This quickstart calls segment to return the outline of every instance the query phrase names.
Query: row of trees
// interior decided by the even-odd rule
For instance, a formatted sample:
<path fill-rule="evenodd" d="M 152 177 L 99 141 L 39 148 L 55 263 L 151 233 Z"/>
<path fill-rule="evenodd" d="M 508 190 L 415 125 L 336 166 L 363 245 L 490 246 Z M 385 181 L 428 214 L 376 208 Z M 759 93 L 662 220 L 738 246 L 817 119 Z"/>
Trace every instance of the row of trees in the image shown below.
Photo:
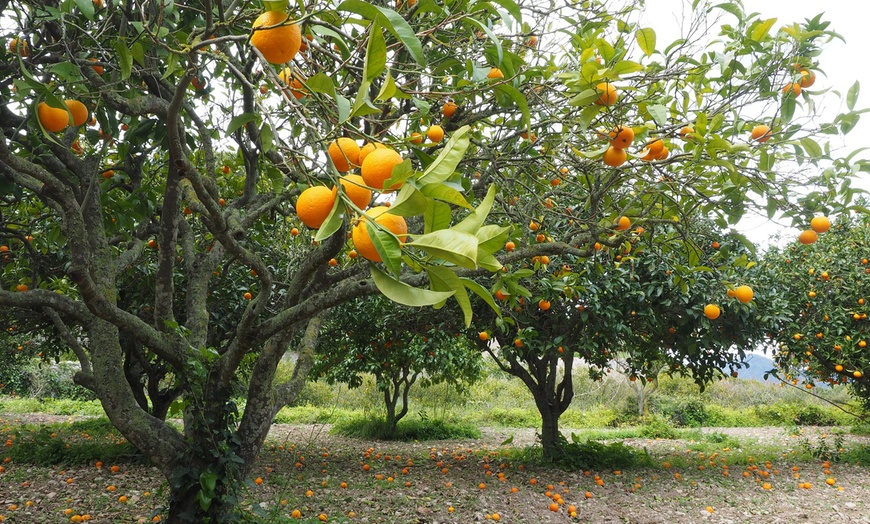
<path fill-rule="evenodd" d="M 251 30 L 262 9 L 234 3 L 38 2 L 23 0 L 4 5 L 2 15 L 14 26 L 0 64 L 0 196 L 1 314 L 13 333 L 31 332 L 46 357 L 71 348 L 82 365 L 75 381 L 96 393 L 110 419 L 169 478 L 171 522 L 231 522 L 238 516 L 238 489 L 256 459 L 275 412 L 297 395 L 313 368 L 318 344 L 328 358 L 318 363 L 327 374 L 352 365 L 330 352 L 350 354 L 358 367 L 372 373 L 374 349 L 390 354 L 388 365 L 410 373 L 385 389 L 388 405 L 413 379 L 412 366 L 454 360 L 458 373 L 472 372 L 449 339 L 462 334 L 528 385 L 544 415 L 543 441 L 548 454 L 558 445 L 558 417 L 572 397 L 570 383 L 555 378 L 579 356 L 605 373 L 611 355 L 627 351 L 631 368 L 642 381 L 661 365 L 704 381 L 740 358 L 730 350 L 758 341 L 760 325 L 783 315 L 763 289 L 750 304 L 725 303 L 727 287 L 742 283 L 750 264 L 743 238 L 721 232 L 753 210 L 780 213 L 804 225 L 818 208 L 839 214 L 851 207 L 846 183 L 856 162 L 831 162 L 825 136 L 847 133 L 857 119 L 854 88 L 847 97 L 847 111 L 828 124 L 807 119 L 820 45 L 836 36 L 820 18 L 783 26 L 745 12 L 738 1 L 708 5 L 697 0 L 682 38 L 663 44 L 632 2 L 615 10 L 596 0 L 568 5 L 521 0 L 385 3 L 354 0 L 301 3 L 275 23 L 300 25 L 300 51 L 272 54 L 271 26 Z M 343 186 L 335 191 L 319 230 L 309 230 L 297 217 L 298 194 L 312 186 L 339 187 L 339 170 L 356 159 L 326 152 L 338 137 L 385 144 L 401 155 L 401 163 L 385 173 L 402 187 L 394 194 L 375 186 L 374 204 L 392 203 L 388 214 L 408 220 L 408 240 L 370 222 L 361 223 L 383 263 L 364 262 L 346 235 L 366 214 Z M 424 323 L 387 302 L 357 303 L 363 296 L 380 295 L 407 306 L 436 306 Z M 275 367 L 290 349 L 300 355 L 291 379 L 275 382 Z M 447 132 L 446 144 L 408 140 L 436 123 Z M 724 314 L 714 322 L 702 316 L 705 303 L 720 302 Z M 709 46 L 701 28 L 718 21 L 721 34 Z M 185 418 L 183 431 L 164 421 L 172 408 Z M 781 88 L 792 82 L 808 84 L 799 95 Z M 287 2 L 266 2 L 266 10 L 287 11 Z M 390 330 L 378 330 L 372 318 L 389 319 Z M 242 414 L 233 401 L 240 395 L 247 399 Z M 749 134 L 762 123 L 771 133 Z"/>

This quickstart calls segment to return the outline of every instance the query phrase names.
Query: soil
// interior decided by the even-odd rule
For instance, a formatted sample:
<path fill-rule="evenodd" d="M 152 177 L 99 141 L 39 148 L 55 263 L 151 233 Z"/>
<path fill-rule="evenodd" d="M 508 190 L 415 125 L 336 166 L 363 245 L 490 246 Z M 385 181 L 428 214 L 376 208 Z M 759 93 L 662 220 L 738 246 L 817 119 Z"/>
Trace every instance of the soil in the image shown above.
<path fill-rule="evenodd" d="M 626 470 L 563 471 L 523 460 L 525 447 L 535 444 L 534 429 L 482 428 L 481 439 L 422 442 L 380 442 L 351 439 L 330 435 L 328 425 L 275 425 L 245 494 L 248 507 L 257 505 L 276 522 L 319 522 L 318 515 L 325 514 L 329 522 L 442 524 L 484 522 L 529 523 L 663 524 L 690 523 L 870 523 L 870 472 L 865 466 L 833 462 L 827 474 L 822 460 L 800 460 L 796 452 L 802 439 L 815 444 L 832 438 L 832 428 L 803 428 L 800 435 L 782 428 L 705 428 L 728 437 L 732 447 L 724 447 L 707 456 L 688 449 L 695 443 L 683 440 L 626 439 L 625 444 L 650 454 L 656 466 Z M 165 481 L 154 467 L 122 463 L 114 474 L 109 466 L 43 467 L 6 463 L 0 478 L 0 513 L 8 523 L 69 523 L 72 516 L 88 514 L 92 523 L 142 523 L 152 521 L 165 503 Z M 6 434 L 15 424 L 66 421 L 69 417 L 0 415 L 0 424 Z M 747 469 L 746 450 L 781 450 L 780 458 Z M 846 448 L 870 444 L 866 437 L 844 435 Z M 549 490 L 565 499 L 554 513 L 550 508 Z M 295 508 L 304 516 L 299 521 L 288 517 Z M 570 517 L 569 506 L 576 506 L 576 517 Z M 501 444 L 512 437 L 510 445 Z"/>

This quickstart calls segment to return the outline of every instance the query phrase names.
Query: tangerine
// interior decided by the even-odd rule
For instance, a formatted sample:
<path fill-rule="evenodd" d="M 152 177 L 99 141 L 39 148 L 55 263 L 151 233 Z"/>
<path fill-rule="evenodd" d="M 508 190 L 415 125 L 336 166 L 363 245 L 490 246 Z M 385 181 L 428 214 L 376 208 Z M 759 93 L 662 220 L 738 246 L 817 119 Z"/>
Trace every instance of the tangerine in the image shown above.
<path fill-rule="evenodd" d="M 364 209 L 369 205 L 372 197 L 372 191 L 367 188 L 363 179 L 360 175 L 353 174 L 340 177 L 340 184 L 344 192 L 357 208 Z"/>
<path fill-rule="evenodd" d="M 297 199 L 296 206 L 296 212 L 303 224 L 312 229 L 319 229 L 328 216 L 333 208 L 336 191 L 335 189 L 330 189 L 324 186 L 313 186 L 304 190 Z"/>
<path fill-rule="evenodd" d="M 341 137 L 329 144 L 328 149 L 328 153 L 334 165 L 339 172 L 346 172 L 359 165 L 360 146 L 353 139 L 346 137 Z"/>
<path fill-rule="evenodd" d="M 59 132 L 65 129 L 69 124 L 70 119 L 67 110 L 50 106 L 44 102 L 40 102 L 37 107 L 37 116 L 40 123 L 45 130 L 49 132 Z"/>
<path fill-rule="evenodd" d="M 361 168 L 361 175 L 367 185 L 378 190 L 392 191 L 397 189 L 401 186 L 400 182 L 388 188 L 384 188 L 384 184 L 392 175 L 393 169 L 404 161 L 401 155 L 394 150 L 389 148 L 377 149 L 366 156 Z"/>
<path fill-rule="evenodd" d="M 252 27 L 251 45 L 257 49 L 268 62 L 275 64 L 285 63 L 293 59 L 301 47 L 301 29 L 298 24 L 288 23 L 289 14 L 279 11 L 266 11 L 255 20 Z"/>

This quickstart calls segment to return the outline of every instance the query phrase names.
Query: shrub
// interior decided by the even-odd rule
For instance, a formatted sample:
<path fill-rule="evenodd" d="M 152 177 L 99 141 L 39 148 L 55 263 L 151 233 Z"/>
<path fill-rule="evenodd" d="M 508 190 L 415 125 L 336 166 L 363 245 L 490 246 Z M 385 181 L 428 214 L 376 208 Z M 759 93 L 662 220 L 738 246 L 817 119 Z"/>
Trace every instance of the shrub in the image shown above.
<path fill-rule="evenodd" d="M 677 431 L 670 425 L 666 419 L 656 416 L 652 416 L 640 429 L 641 437 L 653 439 L 659 438 L 666 439 L 674 439 L 678 437 Z"/>
<path fill-rule="evenodd" d="M 333 426 L 331 432 L 342 436 L 363 439 L 415 441 L 461 439 L 468 438 L 475 439 L 480 438 L 480 430 L 468 424 L 462 423 L 450 423 L 440 419 L 412 419 L 399 421 L 395 431 L 391 431 L 388 425 L 381 419 L 369 417 L 356 417 L 340 421 Z"/>
<path fill-rule="evenodd" d="M 601 469 L 622 469 L 630 467 L 647 466 L 652 462 L 646 453 L 639 453 L 621 442 L 606 444 L 593 440 L 582 441 L 573 433 L 569 442 L 562 436 L 562 442 L 558 448 L 557 455 L 553 460 L 556 465 L 565 469 L 576 470 Z"/>

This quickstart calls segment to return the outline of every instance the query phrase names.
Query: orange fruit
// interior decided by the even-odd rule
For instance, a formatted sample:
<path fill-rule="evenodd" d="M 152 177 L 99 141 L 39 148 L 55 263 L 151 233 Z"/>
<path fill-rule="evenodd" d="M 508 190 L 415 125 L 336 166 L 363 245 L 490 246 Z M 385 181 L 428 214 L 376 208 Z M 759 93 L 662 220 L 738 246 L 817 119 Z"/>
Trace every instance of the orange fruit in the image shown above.
<path fill-rule="evenodd" d="M 278 75 L 281 80 L 289 89 L 289 93 L 296 99 L 300 99 L 306 96 L 307 92 L 304 84 L 297 74 L 294 74 L 291 68 L 287 67 L 282 70 Z"/>
<path fill-rule="evenodd" d="M 595 100 L 595 104 L 609 106 L 614 104 L 618 98 L 617 90 L 613 85 L 607 82 L 596 84 L 595 88 L 599 93 L 599 97 Z"/>
<path fill-rule="evenodd" d="M 783 94 L 787 95 L 792 92 L 796 97 L 800 95 L 801 91 L 801 87 L 800 83 L 793 82 L 793 83 L 786 84 L 782 90 Z"/>
<path fill-rule="evenodd" d="M 444 137 L 444 132 L 443 128 L 439 125 L 433 125 L 428 129 L 426 134 L 430 141 L 434 143 L 438 143 L 442 141 Z"/>
<path fill-rule="evenodd" d="M 313 186 L 304 190 L 297 199 L 296 206 L 296 212 L 303 224 L 312 229 L 318 229 L 326 219 L 331 211 L 334 203 L 335 195 L 335 190 L 322 186 Z"/>
<path fill-rule="evenodd" d="M 302 517 L 301 511 L 298 509 L 294 509 L 291 513 L 291 518 L 293 518 L 298 519 Z"/>
<path fill-rule="evenodd" d="M 830 221 L 827 217 L 823 216 L 816 216 L 810 221 L 811 229 L 817 233 L 824 233 L 829 230 L 831 225 Z"/>
<path fill-rule="evenodd" d="M 616 230 L 620 231 L 627 230 L 630 226 L 630 220 L 629 218 L 625 216 L 621 216 L 617 221 L 616 228 Z"/>
<path fill-rule="evenodd" d="M 765 125 L 761 124 L 754 127 L 751 132 L 751 139 L 761 143 L 767 142 L 771 136 L 771 129 Z"/>
<path fill-rule="evenodd" d="M 383 149 L 387 147 L 383 144 L 374 142 L 368 142 L 360 149 L 359 158 L 359 163 L 362 164 L 367 156 L 372 152 L 377 149 Z"/>
<path fill-rule="evenodd" d="M 541 299 L 538 304 L 539 308 L 543 311 L 547 311 L 551 307 L 551 303 L 545 299 Z"/>
<path fill-rule="evenodd" d="M 98 75 L 102 75 L 104 71 L 104 67 L 99 65 L 92 65 L 91 67 Z M 96 58 L 89 58 L 90 63 L 91 62 L 97 62 L 100 61 Z"/>
<path fill-rule="evenodd" d="M 340 178 L 340 183 L 342 188 L 345 193 L 351 200 L 355 206 L 362 210 L 368 206 L 372 197 L 372 191 L 367 188 L 361 175 L 352 174 L 346 175 Z"/>
<path fill-rule="evenodd" d="M 669 150 L 667 147 L 663 147 L 662 151 L 657 155 L 656 154 L 655 160 L 665 160 L 669 155 Z"/>
<path fill-rule="evenodd" d="M 818 239 L 818 234 L 814 230 L 810 229 L 804 231 L 799 235 L 798 240 L 803 244 L 807 245 L 815 243 Z"/>
<path fill-rule="evenodd" d="M 484 331 L 485 332 L 479 332 L 479 338 L 481 341 L 485 341 L 489 340 L 489 335 L 488 333 Z"/>
<path fill-rule="evenodd" d="M 511 252 L 515 250 L 516 246 L 516 244 L 512 241 L 508 241 L 505 245 L 505 249 L 506 251 Z"/>
<path fill-rule="evenodd" d="M 555 502 L 551 503 L 550 502 L 549 507 L 550 511 L 554 512 L 558 512 L 559 510 L 559 504 Z"/>
<path fill-rule="evenodd" d="M 329 144 L 328 149 L 328 153 L 334 165 L 339 172 L 346 172 L 359 165 L 359 161 L 360 147 L 353 139 L 345 137 L 341 137 Z"/>
<path fill-rule="evenodd" d="M 856 370 L 856 371 L 853 372 L 853 376 L 856 378 L 861 378 L 863 375 L 861 371 Z"/>
<path fill-rule="evenodd" d="M 423 136 L 421 133 L 417 132 L 412 132 L 408 139 L 410 143 L 417 145 L 422 144 L 423 140 Z"/>
<path fill-rule="evenodd" d="M 401 155 L 392 149 L 388 148 L 377 149 L 369 154 L 362 163 L 361 172 L 362 177 L 368 186 L 380 190 L 392 191 L 398 189 L 401 185 L 401 183 L 385 189 L 383 184 L 391 177 L 394 167 L 402 163 L 403 159 Z"/>
<path fill-rule="evenodd" d="M 279 11 L 266 11 L 255 20 L 252 27 L 251 45 L 257 49 L 269 63 L 280 64 L 292 60 L 299 50 L 301 43 L 301 28 L 296 24 L 287 22 L 289 18 L 289 14 Z"/>
<path fill-rule="evenodd" d="M 86 123 L 89 118 L 89 112 L 87 107 L 81 102 L 77 100 L 65 100 L 65 104 L 73 117 L 73 125 L 78 127 Z"/>
<path fill-rule="evenodd" d="M 680 137 L 685 140 L 689 140 L 693 138 L 694 130 L 691 126 L 684 126 L 684 127 L 680 129 Z"/>
<path fill-rule="evenodd" d="M 500 69 L 496 67 L 492 67 L 490 71 L 487 75 L 488 80 L 489 79 L 502 79 L 504 78 L 504 74 Z"/>
<path fill-rule="evenodd" d="M 358 253 L 370 261 L 381 262 L 382 258 L 375 247 L 370 237 L 366 223 L 367 220 L 372 219 L 378 224 L 399 237 L 399 242 L 404 242 L 408 231 L 407 224 L 403 217 L 387 213 L 389 209 L 385 206 L 378 206 L 367 211 L 367 216 L 362 217 L 353 228 L 352 233 L 352 239 L 354 246 Z"/>
<path fill-rule="evenodd" d="M 747 303 L 751 301 L 754 295 L 754 293 L 751 287 L 747 285 L 743 285 L 735 288 L 735 297 L 742 303 Z"/>
<path fill-rule="evenodd" d="M 502 301 L 507 299 L 509 295 L 504 291 L 504 290 L 501 289 L 497 290 L 495 294 L 494 293 L 495 298 Z"/>
<path fill-rule="evenodd" d="M 250 300 L 252 299 L 252 295 L 250 292 L 246 292 L 243 294 L 243 298 L 246 300 Z M 262 483 L 262 479 L 260 479 L 260 483 Z"/>
<path fill-rule="evenodd" d="M 634 139 L 635 134 L 632 128 L 627 126 L 618 126 L 609 133 L 610 140 L 610 145 L 615 148 L 624 149 L 630 146 Z"/>
<path fill-rule="evenodd" d="M 709 320 L 714 320 L 720 317 L 721 311 L 719 307 L 713 304 L 707 304 L 704 308 L 704 314 Z"/>
<path fill-rule="evenodd" d="M 625 163 L 627 159 L 627 154 L 624 149 L 617 148 L 611 145 L 604 153 L 602 158 L 605 165 L 612 167 L 618 167 Z"/>
<path fill-rule="evenodd" d="M 452 101 L 447 101 L 449 102 L 444 103 L 442 107 L 442 116 L 446 118 L 453 116 L 458 108 L 457 104 Z"/>
<path fill-rule="evenodd" d="M 815 73 L 806 69 L 800 69 L 801 78 L 799 84 L 801 88 L 808 88 L 812 86 L 816 81 L 816 77 Z"/>
<path fill-rule="evenodd" d="M 59 132 L 65 129 L 69 124 L 69 115 L 66 110 L 49 106 L 46 102 L 40 102 L 37 107 L 37 116 L 39 121 L 44 129 L 49 132 Z"/>
<path fill-rule="evenodd" d="M 13 54 L 19 54 L 23 57 L 28 57 L 30 53 L 29 48 L 26 41 L 17 38 L 13 38 L 9 43 L 9 51 Z"/>

